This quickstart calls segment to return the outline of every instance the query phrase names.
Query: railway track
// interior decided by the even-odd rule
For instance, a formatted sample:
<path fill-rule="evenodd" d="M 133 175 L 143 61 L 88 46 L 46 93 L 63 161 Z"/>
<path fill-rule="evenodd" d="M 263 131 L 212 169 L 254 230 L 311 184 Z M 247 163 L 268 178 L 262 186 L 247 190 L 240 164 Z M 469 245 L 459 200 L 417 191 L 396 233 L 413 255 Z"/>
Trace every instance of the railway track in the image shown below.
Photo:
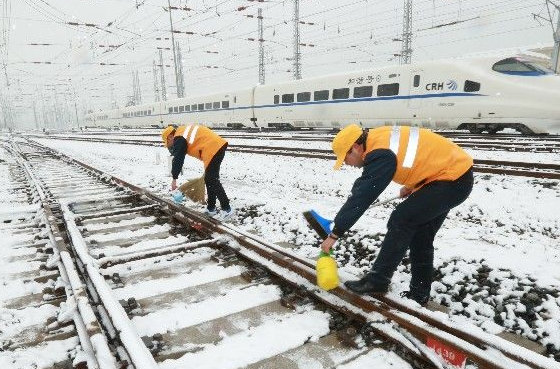
<path fill-rule="evenodd" d="M 267 241 L 168 201 L 154 194 L 35 143 L 19 143 L 9 147 L 46 215 L 45 228 L 49 234 L 57 264 L 67 267 L 68 277 L 64 281 L 67 298 L 73 297 L 76 302 L 75 318 L 82 320 L 86 329 L 79 335 L 81 346 L 86 348 L 87 367 L 156 368 L 212 367 L 219 368 L 295 368 L 307 366 L 330 368 L 357 365 L 364 359 L 397 352 L 401 357 L 390 358 L 396 367 L 403 367 L 405 361 L 419 368 L 442 368 L 463 361 L 476 368 L 560 368 L 560 364 L 526 349 L 472 327 L 461 330 L 439 315 L 390 298 L 360 297 L 340 287 L 326 293 L 315 286 L 314 263 Z"/>
<path fill-rule="evenodd" d="M 546 153 L 553 153 L 560 152 L 560 135 L 541 135 L 529 136 L 510 134 L 474 134 L 462 132 L 456 132 L 442 131 L 438 133 L 453 140 L 455 142 L 465 148 L 469 148 L 475 150 Z M 265 134 L 258 132 L 249 133 L 248 130 L 246 134 L 236 133 L 228 130 L 220 134 L 225 138 L 290 141 L 331 142 L 334 136 L 327 131 L 318 132 L 314 131 L 303 133 L 296 131 L 288 135 L 272 132 Z M 125 134 L 131 137 L 149 137 L 155 139 L 159 139 L 159 132 L 153 133 L 146 132 L 142 133 L 129 132 Z M 85 136 L 96 135 L 115 135 L 115 132 L 84 132 L 79 134 Z"/>
<path fill-rule="evenodd" d="M 560 165 L 554 164 L 514 162 L 499 160 L 488 160 L 474 159 L 474 171 L 482 173 L 551 179 L 560 179 Z M 327 150 L 303 148 L 294 148 L 273 146 L 241 145 L 229 144 L 228 150 L 234 152 L 299 157 L 320 159 L 335 160 L 331 150 Z M 54 139 L 124 144 L 151 146 L 161 146 L 161 142 L 157 141 L 129 139 L 94 138 L 86 137 L 55 137 Z M 43 138 L 45 136 L 37 136 Z"/>

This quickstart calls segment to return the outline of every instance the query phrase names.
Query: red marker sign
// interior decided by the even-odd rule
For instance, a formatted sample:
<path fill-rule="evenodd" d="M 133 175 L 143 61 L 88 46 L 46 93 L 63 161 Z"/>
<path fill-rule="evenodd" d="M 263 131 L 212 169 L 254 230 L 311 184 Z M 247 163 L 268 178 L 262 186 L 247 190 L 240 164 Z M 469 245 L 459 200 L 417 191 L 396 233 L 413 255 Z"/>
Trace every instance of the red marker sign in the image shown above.
<path fill-rule="evenodd" d="M 431 348 L 434 352 L 438 354 L 444 361 L 458 368 L 464 368 L 466 361 L 466 355 L 460 351 L 446 345 L 428 336 L 426 343 L 427 347 Z"/>

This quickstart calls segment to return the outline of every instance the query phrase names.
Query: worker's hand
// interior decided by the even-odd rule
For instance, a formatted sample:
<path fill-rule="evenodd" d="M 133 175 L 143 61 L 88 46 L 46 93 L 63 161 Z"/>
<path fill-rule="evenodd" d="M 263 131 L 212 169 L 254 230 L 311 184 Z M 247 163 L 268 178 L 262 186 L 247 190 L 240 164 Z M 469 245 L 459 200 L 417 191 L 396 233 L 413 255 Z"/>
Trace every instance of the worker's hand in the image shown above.
<path fill-rule="evenodd" d="M 405 186 L 403 186 L 400 190 L 400 196 L 401 198 L 405 198 L 407 197 L 412 193 L 412 189 L 409 188 Z"/>
<path fill-rule="evenodd" d="M 171 185 L 171 189 L 173 192 L 176 188 L 177 189 L 176 179 L 173 179 Z"/>
<path fill-rule="evenodd" d="M 328 254 L 330 251 L 330 250 L 336 242 L 338 240 L 336 240 L 332 238 L 328 237 L 322 242 L 321 247 L 322 251 Z"/>

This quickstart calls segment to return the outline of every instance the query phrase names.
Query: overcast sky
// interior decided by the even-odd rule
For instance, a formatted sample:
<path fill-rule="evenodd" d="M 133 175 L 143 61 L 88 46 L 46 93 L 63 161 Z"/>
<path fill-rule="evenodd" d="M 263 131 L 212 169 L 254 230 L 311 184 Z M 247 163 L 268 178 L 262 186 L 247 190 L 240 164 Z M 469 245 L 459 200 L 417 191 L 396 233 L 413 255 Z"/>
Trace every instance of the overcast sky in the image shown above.
<path fill-rule="evenodd" d="M 0 42 L 0 99 L 13 101 L 11 106 L 19 113 L 17 120 L 35 126 L 30 103 L 35 100 L 38 113 L 50 110 L 55 103 L 74 113 L 74 89 L 80 118 L 85 110 L 107 109 L 111 103 L 111 90 L 117 104 L 123 107 L 133 93 L 133 71 L 138 71 L 143 102 L 154 102 L 153 60 L 159 65 L 158 46 L 163 52 L 168 99 L 176 98 L 176 92 L 170 36 L 170 24 L 167 0 L 0 0 L 2 7 L 2 31 Z M 171 6 L 185 10 L 171 10 L 175 31 L 175 40 L 180 44 L 185 80 L 185 95 L 190 96 L 251 86 L 258 82 L 258 43 L 247 38 L 257 38 L 257 9 L 262 7 L 265 45 L 266 83 L 292 80 L 293 28 L 294 1 L 186 0 L 171 0 Z M 550 22 L 534 20 L 532 12 L 548 17 L 544 0 L 511 0 L 490 2 L 486 0 L 415 0 L 413 7 L 413 61 L 447 58 L 483 51 L 539 45 L 548 46 L 553 44 Z M 401 43 L 395 40 L 402 32 L 403 2 L 390 0 L 337 1 L 333 0 L 300 0 L 300 26 L 300 42 L 315 47 L 301 46 L 303 78 L 338 72 L 382 66 L 398 63 L 394 55 L 400 53 Z M 436 26 L 452 22 L 458 23 L 445 27 Z"/>

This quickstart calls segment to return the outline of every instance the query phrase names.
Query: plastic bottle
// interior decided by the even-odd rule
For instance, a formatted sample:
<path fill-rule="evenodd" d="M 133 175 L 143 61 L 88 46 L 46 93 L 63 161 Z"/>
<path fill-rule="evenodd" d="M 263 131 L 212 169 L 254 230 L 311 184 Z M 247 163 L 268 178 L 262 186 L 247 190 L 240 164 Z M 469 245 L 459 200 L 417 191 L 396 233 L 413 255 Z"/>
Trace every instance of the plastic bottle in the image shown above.
<path fill-rule="evenodd" d="M 184 195 L 178 190 L 174 190 L 171 195 L 175 203 L 179 204 L 183 202 L 185 199 Z"/>
<path fill-rule="evenodd" d="M 339 277 L 338 277 L 336 260 L 332 256 L 332 248 L 329 255 L 322 250 L 317 261 L 316 266 L 317 285 L 321 288 L 325 290 L 330 290 L 336 288 L 339 284 Z"/>

